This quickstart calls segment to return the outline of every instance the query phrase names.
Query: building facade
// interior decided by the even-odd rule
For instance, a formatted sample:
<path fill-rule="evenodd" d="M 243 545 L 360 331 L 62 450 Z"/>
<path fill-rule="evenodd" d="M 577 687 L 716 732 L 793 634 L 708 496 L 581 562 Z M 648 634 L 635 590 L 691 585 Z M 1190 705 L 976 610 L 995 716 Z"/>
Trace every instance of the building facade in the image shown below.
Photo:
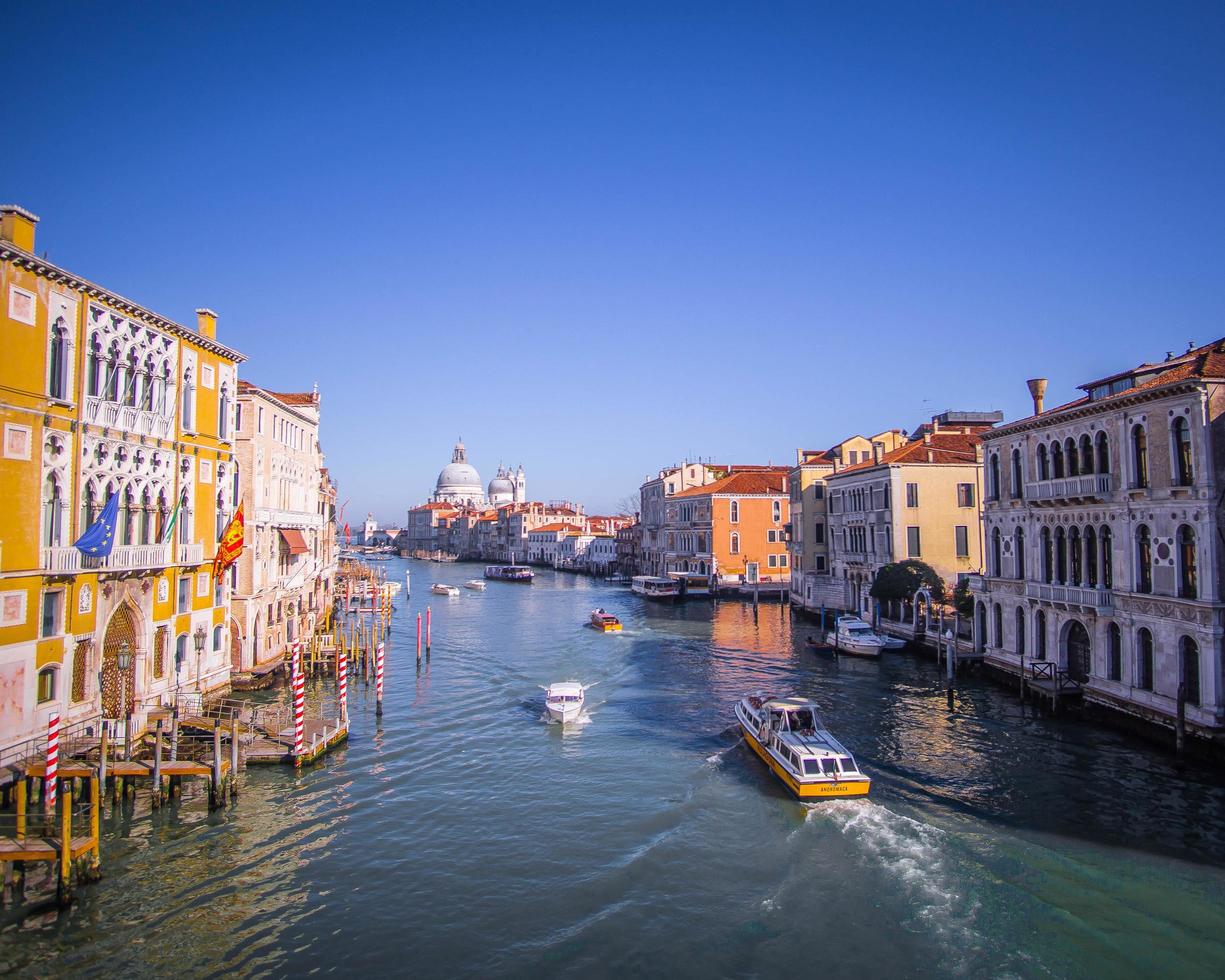
<path fill-rule="evenodd" d="M 638 545 L 638 570 L 640 574 L 663 575 L 666 565 L 667 540 L 665 526 L 667 522 L 667 499 L 678 492 L 712 483 L 726 474 L 727 468 L 699 462 L 687 462 L 660 470 L 656 477 L 646 480 L 640 487 L 640 505 Z"/>
<path fill-rule="evenodd" d="M 1225 555 L 1222 543 L 1222 491 L 1225 486 L 1225 339 L 1083 385 L 1081 398 L 1047 411 L 1044 407 L 1045 381 L 1030 381 L 1035 413 L 984 436 L 986 568 L 975 580 L 975 640 L 989 664 L 1016 675 L 1035 661 L 1051 661 L 1082 689 L 1086 700 L 1159 724 L 1172 724 L 1182 696 L 1188 727 L 1218 734 L 1225 726 L 1222 638 L 1225 627 Z"/>
<path fill-rule="evenodd" d="M 245 549 L 232 569 L 231 667 L 235 671 L 247 671 L 282 658 L 292 642 L 311 635 L 327 613 L 337 565 L 333 493 L 319 441 L 320 401 L 319 391 L 282 393 L 240 381 L 236 441 L 238 464 L 238 492 L 246 504 Z"/>
<path fill-rule="evenodd" d="M 194 328 L 183 326 L 35 255 L 36 217 L 17 206 L 0 206 L 0 384 L 6 390 L 0 410 L 0 487 L 6 502 L 0 517 L 0 751 L 46 733 L 47 716 L 54 710 L 70 725 L 131 714 L 138 729 L 151 709 L 188 690 L 208 693 L 228 686 L 228 577 L 214 583 L 210 566 L 220 534 L 234 512 L 237 481 L 234 434 L 238 366 L 244 356 L 217 341 L 215 312 L 201 308 Z M 114 548 L 108 557 L 86 558 L 72 543 L 98 518 L 111 495 L 119 495 Z"/>

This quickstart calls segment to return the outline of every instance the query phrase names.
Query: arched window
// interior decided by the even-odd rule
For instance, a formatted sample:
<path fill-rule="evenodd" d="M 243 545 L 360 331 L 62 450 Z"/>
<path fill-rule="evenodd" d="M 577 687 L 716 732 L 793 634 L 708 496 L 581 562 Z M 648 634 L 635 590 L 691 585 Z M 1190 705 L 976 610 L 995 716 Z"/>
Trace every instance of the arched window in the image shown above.
<path fill-rule="evenodd" d="M 1039 480 L 1044 481 L 1050 479 L 1050 470 L 1047 450 L 1045 444 L 1039 444 L 1037 451 L 1037 471 Z"/>
<path fill-rule="evenodd" d="M 51 329 L 50 338 L 48 392 L 50 397 L 62 401 L 70 400 L 68 389 L 69 381 L 69 362 L 67 328 L 63 318 L 58 318 Z"/>
<path fill-rule="evenodd" d="M 1096 532 L 1092 526 L 1086 526 L 1083 536 L 1084 558 L 1084 583 L 1091 588 L 1096 588 L 1098 583 L 1098 553 Z"/>
<path fill-rule="evenodd" d="M 1142 425 L 1137 424 L 1133 427 L 1132 434 L 1133 478 L 1133 488 L 1145 488 L 1149 486 L 1147 443 L 1146 431 Z"/>
<path fill-rule="evenodd" d="M 1070 584 L 1078 586 L 1082 584 L 1083 561 L 1079 529 L 1074 526 L 1069 529 L 1068 536 L 1068 548 L 1070 560 Z"/>
<path fill-rule="evenodd" d="M 167 401 L 171 386 L 171 368 L 168 361 L 163 363 L 161 377 L 159 381 L 156 403 L 156 410 L 159 415 L 167 415 Z"/>
<path fill-rule="evenodd" d="M 188 646 L 188 635 L 184 633 L 178 636 L 176 640 L 175 655 L 175 666 L 176 674 L 182 670 L 186 661 Z"/>
<path fill-rule="evenodd" d="M 56 700 L 58 684 L 58 668 L 54 666 L 47 666 L 39 671 L 37 678 L 37 699 L 40 704 Z"/>
<path fill-rule="evenodd" d="M 1108 474 L 1110 471 L 1110 457 L 1108 436 L 1105 431 L 1099 431 L 1096 438 L 1097 473 L 1102 474 Z"/>
<path fill-rule="evenodd" d="M 991 573 L 997 577 L 1002 575 L 1002 537 L 1000 528 L 996 527 L 992 529 L 991 548 L 992 569 Z"/>
<path fill-rule="evenodd" d="M 1142 524 L 1136 530 L 1136 591 L 1142 593 L 1151 593 L 1153 589 L 1152 568 L 1152 549 L 1150 532 L 1147 526 Z"/>
<path fill-rule="evenodd" d="M 1053 580 L 1053 553 L 1051 533 L 1049 527 L 1043 526 L 1041 530 L 1041 571 L 1043 581 L 1049 585 Z"/>
<path fill-rule="evenodd" d="M 993 607 L 993 645 L 997 648 L 1003 648 L 1003 621 L 1001 604 L 996 603 Z"/>
<path fill-rule="evenodd" d="M 1040 610 L 1035 615 L 1035 658 L 1039 660 L 1046 660 L 1047 643 L 1046 636 L 1047 632 L 1046 625 L 1046 613 Z"/>
<path fill-rule="evenodd" d="M 1153 687 L 1153 640 L 1151 632 L 1146 628 L 1142 628 L 1138 631 L 1137 638 L 1135 685 L 1138 689 L 1151 691 Z"/>
<path fill-rule="evenodd" d="M 1068 437 L 1065 446 L 1067 476 L 1072 477 L 1079 475 L 1080 470 L 1077 443 L 1075 439 Z"/>
<path fill-rule="evenodd" d="M 56 547 L 62 545 L 63 523 L 63 498 L 59 484 L 52 473 L 45 482 L 45 529 L 44 542 L 47 547 Z"/>
<path fill-rule="evenodd" d="M 1184 636 L 1180 639 L 1179 648 L 1179 661 L 1180 679 L 1186 703 L 1198 706 L 1201 701 L 1200 670 L 1198 645 L 1195 640 L 1188 636 Z"/>
<path fill-rule="evenodd" d="M 739 523 L 739 501 L 733 499 L 730 503 L 729 507 L 730 511 L 730 523 Z"/>
<path fill-rule="evenodd" d="M 183 428 L 188 431 L 193 431 L 193 405 L 194 391 L 192 373 L 189 368 L 184 374 L 181 404 L 181 423 Z"/>
<path fill-rule="evenodd" d="M 81 521 L 81 526 L 82 532 L 92 524 L 96 518 L 97 510 L 97 503 L 93 484 L 86 484 L 82 496 Z"/>
<path fill-rule="evenodd" d="M 124 392 L 123 403 L 134 408 L 138 402 L 139 361 L 135 349 L 129 351 L 127 362 Z"/>
<path fill-rule="evenodd" d="M 1117 623 L 1111 622 L 1108 628 L 1108 651 L 1107 678 L 1112 681 L 1122 681 L 1122 669 L 1121 630 Z"/>
<path fill-rule="evenodd" d="M 229 440 L 229 435 L 228 427 L 229 405 L 230 401 L 228 385 L 224 384 L 221 387 L 219 402 L 218 432 L 220 440 Z"/>
<path fill-rule="evenodd" d="M 1026 575 L 1025 544 L 1025 537 L 1023 528 L 1017 527 L 1014 537 L 1014 545 L 1015 555 L 1014 559 L 1015 575 L 1016 579 L 1024 579 Z"/>
<path fill-rule="evenodd" d="M 106 366 L 105 399 L 118 402 L 120 393 L 119 385 L 120 363 L 120 346 L 118 340 L 114 340 L 109 347 Z"/>
<path fill-rule="evenodd" d="M 156 366 L 152 353 L 146 357 L 142 374 L 141 409 L 152 412 L 154 403 L 154 392 L 156 377 Z"/>
<path fill-rule="evenodd" d="M 1100 535 L 1100 546 L 1102 557 L 1102 587 L 1106 589 L 1113 589 L 1113 583 L 1112 532 L 1108 526 L 1103 526 Z"/>
<path fill-rule="evenodd" d="M 1086 433 L 1080 437 L 1080 466 L 1082 474 L 1088 475 L 1093 473 L 1094 469 L 1094 460 L 1093 445 L 1091 437 Z"/>
<path fill-rule="evenodd" d="M 225 529 L 228 519 L 225 506 L 224 494 L 224 490 L 219 490 L 216 496 L 216 511 L 215 516 L 217 541 L 220 541 Z"/>
<path fill-rule="evenodd" d="M 147 487 L 142 492 L 140 508 L 141 517 L 140 532 L 140 544 L 153 544 L 153 521 L 154 517 L 151 496 Z"/>
<path fill-rule="evenodd" d="M 1176 485 L 1186 487 L 1193 486 L 1194 476 L 1189 424 L 1184 416 L 1176 416 L 1173 422 L 1172 429 L 1175 460 L 1174 475 Z"/>
<path fill-rule="evenodd" d="M 1195 531 L 1189 526 L 1183 525 L 1179 527 L 1177 536 L 1179 571 L 1179 594 L 1181 598 L 1194 599 L 1198 597 L 1198 590 Z"/>
<path fill-rule="evenodd" d="M 730 549 L 730 554 L 739 554 L 740 550 L 740 535 L 736 532 L 731 532 Z"/>
<path fill-rule="evenodd" d="M 1063 527 L 1057 527 L 1055 533 L 1055 581 L 1061 585 L 1067 583 L 1067 561 L 1065 541 L 1065 533 Z"/>
<path fill-rule="evenodd" d="M 1022 463 L 1020 450 L 1013 448 L 1011 456 L 1011 495 L 1013 499 L 1021 499 L 1023 495 L 1022 468 Z"/>
<path fill-rule="evenodd" d="M 86 377 L 87 394 L 91 396 L 98 396 L 100 388 L 100 372 L 102 368 L 101 340 L 98 334 L 94 333 L 90 339 L 87 356 Z"/>
<path fill-rule="evenodd" d="M 990 457 L 989 466 L 989 489 L 990 499 L 995 500 L 1000 500 L 1000 475 L 999 458 L 997 453 L 992 453 Z"/>
<path fill-rule="evenodd" d="M 223 639 L 223 627 L 220 625 L 216 625 L 213 631 L 212 642 L 212 649 L 215 653 L 222 649 Z"/>
<path fill-rule="evenodd" d="M 1015 642 L 1015 648 L 1016 652 L 1019 656 L 1024 657 L 1026 652 L 1025 631 L 1025 611 L 1023 607 L 1019 606 L 1015 609 L 1014 619 L 1016 637 Z"/>
<path fill-rule="evenodd" d="M 1064 477 L 1064 468 L 1063 449 L 1058 441 L 1054 441 L 1051 445 L 1050 455 L 1054 479 L 1060 479 Z"/>
<path fill-rule="evenodd" d="M 985 651 L 988 642 L 987 633 L 987 618 L 986 607 L 984 603 L 980 602 L 976 604 L 974 640 L 976 652 L 980 653 Z"/>

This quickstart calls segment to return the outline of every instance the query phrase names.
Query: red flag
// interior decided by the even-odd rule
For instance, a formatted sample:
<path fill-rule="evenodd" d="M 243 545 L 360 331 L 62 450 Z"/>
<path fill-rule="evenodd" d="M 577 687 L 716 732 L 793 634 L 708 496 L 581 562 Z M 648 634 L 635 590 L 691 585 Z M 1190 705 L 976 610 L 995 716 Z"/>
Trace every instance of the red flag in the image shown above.
<path fill-rule="evenodd" d="M 213 575 L 214 581 L 235 562 L 244 549 L 245 522 L 243 514 L 243 506 L 241 502 L 233 517 L 227 525 L 217 549 L 213 565 Z"/>
<path fill-rule="evenodd" d="M 344 526 L 344 534 L 347 548 L 350 544 L 351 540 L 351 536 L 350 527 L 347 521 Z"/>

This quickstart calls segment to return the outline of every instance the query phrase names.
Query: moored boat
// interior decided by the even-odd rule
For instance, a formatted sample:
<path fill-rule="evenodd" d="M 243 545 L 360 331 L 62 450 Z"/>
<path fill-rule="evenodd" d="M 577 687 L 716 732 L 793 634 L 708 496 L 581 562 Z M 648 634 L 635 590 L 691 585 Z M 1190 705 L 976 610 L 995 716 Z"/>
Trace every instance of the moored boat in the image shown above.
<path fill-rule="evenodd" d="M 459 588 L 455 586 L 439 583 L 435 583 L 431 588 L 431 592 L 436 595 L 447 596 L 458 596 L 460 592 Z"/>
<path fill-rule="evenodd" d="M 473 579 L 465 582 L 463 587 L 475 591 L 485 591 L 486 587 L 485 581 L 478 579 Z"/>
<path fill-rule="evenodd" d="M 576 721 L 582 712 L 585 701 L 585 687 L 576 680 L 551 684 L 546 689 L 545 705 L 550 718 L 564 725 Z"/>
<path fill-rule="evenodd" d="M 734 711 L 747 743 L 779 779 L 801 800 L 837 799 L 868 796 L 872 780 L 859 769 L 852 755 L 829 733 L 821 719 L 814 702 L 801 697 L 774 697 L 762 691 L 742 698 L 735 706 Z"/>
<path fill-rule="evenodd" d="M 607 612 L 602 608 L 598 608 L 593 610 L 590 616 L 590 625 L 601 632 L 613 632 L 622 630 L 622 625 L 617 617 Z"/>
<path fill-rule="evenodd" d="M 529 583 L 533 580 L 534 572 L 530 567 L 517 565 L 493 565 L 485 567 L 484 578 L 504 581 Z"/>
<path fill-rule="evenodd" d="M 864 621 L 858 617 L 848 615 L 837 617 L 834 634 L 834 642 L 838 652 L 857 656 L 872 657 L 879 657 L 884 647 L 881 637 Z"/>
<path fill-rule="evenodd" d="M 641 575 L 634 576 L 631 582 L 631 588 L 634 593 L 643 597 L 654 601 L 673 602 L 678 598 L 680 591 L 679 583 L 671 578 Z"/>

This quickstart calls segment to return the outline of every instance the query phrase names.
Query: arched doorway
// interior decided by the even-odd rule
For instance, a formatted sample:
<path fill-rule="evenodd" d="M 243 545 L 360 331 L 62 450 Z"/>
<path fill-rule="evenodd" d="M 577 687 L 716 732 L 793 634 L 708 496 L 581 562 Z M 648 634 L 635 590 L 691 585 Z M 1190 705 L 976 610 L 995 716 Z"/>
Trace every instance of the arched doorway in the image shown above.
<path fill-rule="evenodd" d="M 102 712 L 104 717 L 115 719 L 121 718 L 125 699 L 121 697 L 120 676 L 118 657 L 122 646 L 125 642 L 133 659 L 124 677 L 126 689 L 126 707 L 130 712 L 135 702 L 135 656 L 137 652 L 137 613 L 129 604 L 123 603 L 116 609 L 109 622 L 104 636 L 102 666 Z"/>
<path fill-rule="evenodd" d="M 979 653 L 985 652 L 987 640 L 987 613 L 985 604 L 981 602 L 976 604 L 975 619 L 974 642 L 975 651 Z"/>
<path fill-rule="evenodd" d="M 233 671 L 240 672 L 244 669 L 242 659 L 242 639 L 239 627 L 236 621 L 232 617 L 230 629 L 231 661 L 231 668 Z"/>
<path fill-rule="evenodd" d="M 1078 682 L 1088 682 L 1091 670 L 1091 654 L 1090 639 L 1086 628 L 1078 621 L 1074 620 L 1069 623 L 1065 640 L 1067 669 L 1069 677 Z"/>

